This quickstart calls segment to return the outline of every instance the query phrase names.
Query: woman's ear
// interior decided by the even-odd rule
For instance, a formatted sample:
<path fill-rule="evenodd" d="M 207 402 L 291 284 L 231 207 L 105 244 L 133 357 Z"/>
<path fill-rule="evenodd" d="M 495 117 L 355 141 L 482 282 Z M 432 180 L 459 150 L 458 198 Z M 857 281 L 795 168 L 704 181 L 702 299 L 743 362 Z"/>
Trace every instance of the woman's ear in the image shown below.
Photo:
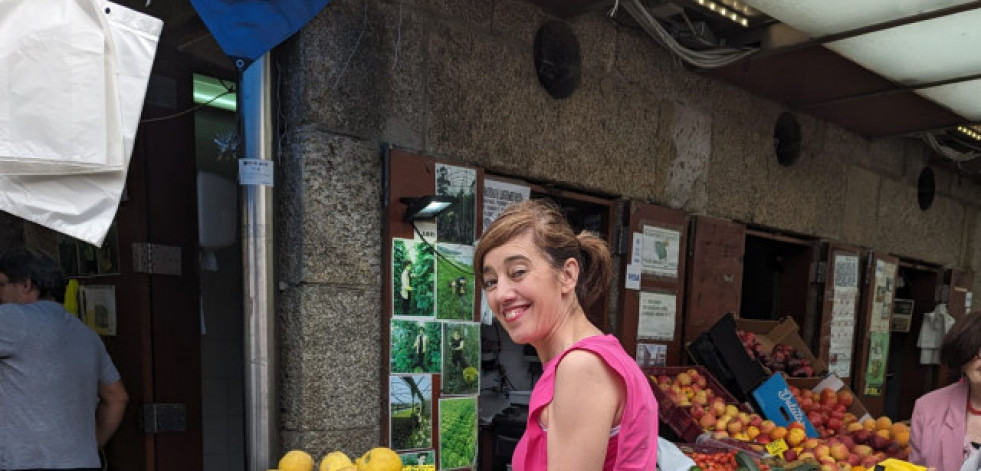
<path fill-rule="evenodd" d="M 577 284 L 580 271 L 580 267 L 578 261 L 574 258 L 570 257 L 564 262 L 559 275 L 559 278 L 563 294 L 571 292 L 575 293 L 575 288 Z"/>

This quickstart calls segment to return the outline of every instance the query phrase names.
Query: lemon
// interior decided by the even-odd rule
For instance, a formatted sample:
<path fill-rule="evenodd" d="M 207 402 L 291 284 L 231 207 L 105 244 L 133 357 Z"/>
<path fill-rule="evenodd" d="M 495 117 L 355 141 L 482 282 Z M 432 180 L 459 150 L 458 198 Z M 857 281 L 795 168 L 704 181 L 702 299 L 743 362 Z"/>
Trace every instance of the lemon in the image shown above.
<path fill-rule="evenodd" d="M 340 451 L 335 451 L 327 454 L 320 463 L 319 471 L 338 471 L 353 464 L 349 457 L 344 453 Z"/>
<path fill-rule="evenodd" d="M 400 457 L 391 449 L 384 447 L 378 447 L 370 450 L 357 460 L 358 471 L 401 471 L 402 467 L 402 462 Z"/>
<path fill-rule="evenodd" d="M 297 450 L 291 450 L 282 457 L 279 462 L 278 469 L 281 471 L 313 471 L 314 467 L 314 461 L 311 455 L 303 451 Z"/>

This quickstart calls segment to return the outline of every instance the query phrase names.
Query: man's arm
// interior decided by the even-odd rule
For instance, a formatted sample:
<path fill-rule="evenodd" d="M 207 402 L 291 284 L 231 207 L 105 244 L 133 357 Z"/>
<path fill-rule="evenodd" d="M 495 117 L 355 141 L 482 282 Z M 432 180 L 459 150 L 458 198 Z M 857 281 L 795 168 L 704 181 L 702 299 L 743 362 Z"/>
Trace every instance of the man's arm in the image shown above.
<path fill-rule="evenodd" d="M 96 430 L 99 448 L 105 445 L 118 428 L 122 420 L 127 402 L 129 398 L 122 381 L 117 381 L 112 383 L 103 384 L 99 386 L 98 395 L 100 399 L 96 413 Z"/>

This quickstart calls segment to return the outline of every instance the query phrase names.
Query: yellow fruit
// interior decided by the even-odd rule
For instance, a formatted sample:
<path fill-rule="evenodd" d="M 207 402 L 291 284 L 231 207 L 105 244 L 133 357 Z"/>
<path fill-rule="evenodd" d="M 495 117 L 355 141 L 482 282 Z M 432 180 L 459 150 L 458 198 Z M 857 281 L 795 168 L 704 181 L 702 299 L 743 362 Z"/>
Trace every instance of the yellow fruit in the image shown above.
<path fill-rule="evenodd" d="M 349 457 L 344 453 L 340 451 L 335 451 L 327 454 L 320 463 L 319 471 L 338 471 L 345 467 L 353 465 L 353 464 Z"/>
<path fill-rule="evenodd" d="M 357 460 L 358 471 L 401 471 L 402 467 L 402 462 L 400 457 L 393 450 L 383 447 L 378 447 L 370 450 Z"/>
<path fill-rule="evenodd" d="M 297 450 L 292 450 L 287 453 L 280 459 L 278 467 L 279 471 L 313 471 L 314 467 L 314 461 L 311 455 L 303 451 Z"/>

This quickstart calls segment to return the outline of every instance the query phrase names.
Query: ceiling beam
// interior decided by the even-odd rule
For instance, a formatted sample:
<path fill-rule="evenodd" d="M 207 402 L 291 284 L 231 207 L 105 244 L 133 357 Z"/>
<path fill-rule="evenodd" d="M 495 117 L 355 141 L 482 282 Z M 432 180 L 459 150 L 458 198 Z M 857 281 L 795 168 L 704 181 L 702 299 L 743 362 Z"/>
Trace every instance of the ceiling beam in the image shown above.
<path fill-rule="evenodd" d="M 905 86 L 897 84 L 890 88 L 872 92 L 867 92 L 821 101 L 808 103 L 804 102 L 796 105 L 800 110 L 811 110 L 825 106 L 842 104 L 872 97 L 885 96 L 899 93 L 910 92 L 940 86 L 977 80 L 981 79 L 981 73 L 980 73 L 920 84 L 913 86 Z"/>

